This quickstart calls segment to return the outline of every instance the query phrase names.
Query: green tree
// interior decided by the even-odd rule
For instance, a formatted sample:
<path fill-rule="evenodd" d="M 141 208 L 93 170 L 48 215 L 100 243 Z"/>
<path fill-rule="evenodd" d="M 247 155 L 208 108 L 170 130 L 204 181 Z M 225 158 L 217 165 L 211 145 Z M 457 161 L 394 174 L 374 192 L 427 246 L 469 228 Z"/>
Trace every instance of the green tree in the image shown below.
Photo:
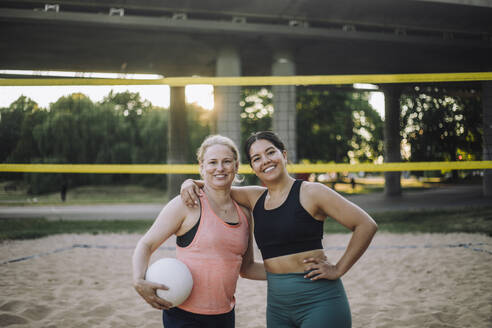
<path fill-rule="evenodd" d="M 94 128 L 93 124 L 98 124 L 97 113 L 95 106 L 87 96 L 79 93 L 75 93 L 61 98 L 50 106 L 49 114 L 43 122 L 34 128 L 34 134 L 43 158 L 56 158 L 60 160 L 64 163 L 90 163 L 94 162 L 97 151 L 97 142 L 91 140 L 98 137 L 93 135 L 93 132 L 99 130 Z"/>
<path fill-rule="evenodd" d="M 383 123 L 378 113 L 368 104 L 368 93 L 333 89 L 328 89 L 311 87 L 305 88 L 297 87 L 298 100 L 297 105 L 298 156 L 300 160 L 305 159 L 314 162 L 318 161 L 329 162 L 346 163 L 352 160 L 362 162 L 375 161 L 382 153 L 382 143 Z"/>
<path fill-rule="evenodd" d="M 101 105 L 109 105 L 113 107 L 114 111 L 122 120 L 123 125 L 125 126 L 124 130 L 127 132 L 126 137 L 123 143 L 118 143 L 116 155 L 118 156 L 117 160 L 123 161 L 126 163 L 143 163 L 146 161 L 142 156 L 141 152 L 144 147 L 144 141 L 142 138 L 139 128 L 139 123 L 145 115 L 152 110 L 152 105 L 149 101 L 141 99 L 140 94 L 127 91 L 120 93 L 114 93 L 112 91 L 102 100 Z M 127 150 L 130 157 L 128 158 L 126 154 Z"/>
<path fill-rule="evenodd" d="M 4 161 L 22 163 L 29 163 L 31 159 L 39 156 L 39 150 L 34 139 L 33 132 L 34 127 L 44 119 L 46 115 L 46 111 L 40 109 L 34 101 L 22 95 L 8 107 L 0 109 L 0 162 Z"/>
<path fill-rule="evenodd" d="M 159 164 L 166 163 L 167 159 L 167 150 L 168 146 L 167 142 L 168 134 L 168 128 L 167 124 L 169 111 L 163 108 L 155 107 L 146 113 L 138 123 L 138 127 L 142 140 L 144 140 L 143 146 L 140 153 L 145 163 L 152 163 Z"/>
<path fill-rule="evenodd" d="M 429 86 L 422 87 L 416 86 L 404 92 L 401 100 L 402 116 L 402 137 L 410 146 L 410 161 L 453 161 L 462 159 L 475 160 L 480 160 L 482 156 L 482 114 L 480 94 L 476 89 L 451 89 L 443 87 Z"/>
<path fill-rule="evenodd" d="M 141 137 L 144 142 L 140 152 L 141 157 L 146 163 L 161 164 L 167 162 L 167 158 L 168 144 L 167 140 L 168 136 L 168 120 L 169 110 L 157 107 L 154 107 L 145 114 L 144 114 L 138 125 Z M 149 175 L 145 174 L 138 177 L 138 183 L 149 186 L 165 189 L 167 185 L 167 179 L 166 175 Z"/>
<path fill-rule="evenodd" d="M 271 130 L 272 128 L 272 116 L 274 111 L 272 102 L 273 98 L 273 94 L 269 88 L 259 87 L 258 88 L 251 87 L 247 88 L 242 88 L 241 100 L 240 104 L 241 108 L 241 144 L 243 145 L 252 132 Z"/>

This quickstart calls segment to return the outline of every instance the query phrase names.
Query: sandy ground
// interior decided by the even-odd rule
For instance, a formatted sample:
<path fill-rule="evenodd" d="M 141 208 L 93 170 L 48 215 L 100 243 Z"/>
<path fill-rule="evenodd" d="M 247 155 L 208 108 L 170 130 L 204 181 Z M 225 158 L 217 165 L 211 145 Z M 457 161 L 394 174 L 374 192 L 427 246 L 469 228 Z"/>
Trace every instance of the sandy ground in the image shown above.
<path fill-rule="evenodd" d="M 351 306 L 354 327 L 492 327 L 492 237 L 475 234 L 394 234 L 378 233 L 370 247 L 361 259 L 343 278 Z M 162 327 L 160 312 L 150 307 L 136 294 L 131 285 L 131 256 L 139 235 L 114 234 L 110 235 L 60 235 L 34 240 L 4 242 L 0 246 L 0 327 Z M 237 287 L 236 328 L 265 328 L 266 283 L 240 279 Z M 340 256 L 351 235 L 338 234 L 325 236 L 324 241 L 327 256 L 335 262 Z M 152 259 L 174 256 L 174 240 L 168 240 Z M 256 259 L 260 258 L 256 249 Z"/>

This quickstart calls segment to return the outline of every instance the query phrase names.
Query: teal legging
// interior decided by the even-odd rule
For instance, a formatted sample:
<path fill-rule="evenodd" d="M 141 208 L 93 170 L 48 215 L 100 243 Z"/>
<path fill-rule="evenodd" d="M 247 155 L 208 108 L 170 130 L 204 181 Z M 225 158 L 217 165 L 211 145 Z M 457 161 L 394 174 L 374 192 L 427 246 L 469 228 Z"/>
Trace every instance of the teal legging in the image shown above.
<path fill-rule="evenodd" d="M 274 328 L 298 327 L 303 328 L 351 328 L 351 315 L 349 305 L 343 285 L 340 279 L 334 280 L 322 279 L 315 281 L 304 278 L 304 273 L 274 274 L 267 272 L 268 289 L 267 300 L 267 328 Z"/>

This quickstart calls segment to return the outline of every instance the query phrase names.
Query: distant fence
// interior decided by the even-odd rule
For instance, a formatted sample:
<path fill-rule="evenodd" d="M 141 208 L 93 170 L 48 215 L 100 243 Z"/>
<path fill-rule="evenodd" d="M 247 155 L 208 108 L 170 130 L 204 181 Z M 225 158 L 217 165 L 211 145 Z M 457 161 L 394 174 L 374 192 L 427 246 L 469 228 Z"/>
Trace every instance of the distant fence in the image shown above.
<path fill-rule="evenodd" d="M 108 174 L 198 174 L 199 170 L 198 165 L 194 164 L 0 164 L 0 172 L 18 172 L 41 173 L 85 173 Z M 377 172 L 400 171 L 423 171 L 446 170 L 471 170 L 492 169 L 492 161 L 459 161 L 457 162 L 407 162 L 375 164 L 291 164 L 286 166 L 290 173 L 315 173 L 338 172 Z M 253 172 L 248 165 L 242 164 L 239 168 L 239 174 L 252 174 Z"/>
<path fill-rule="evenodd" d="M 338 85 L 358 83 L 371 83 L 375 84 L 388 83 L 416 83 L 451 82 L 492 81 L 492 72 L 467 72 L 465 73 L 435 73 L 413 74 L 379 74 L 345 75 L 293 76 L 252 76 L 230 77 L 171 77 L 159 79 L 127 79 L 93 78 L 16 78 L 0 79 L 0 86 L 45 86 L 90 85 L 158 85 L 181 86 L 201 84 L 207 84 L 217 86 L 311 85 Z M 89 173 L 112 174 L 198 174 L 199 170 L 197 164 L 33 164 L 0 164 L 0 172 L 60 173 Z M 292 173 L 358 172 L 418 171 L 492 169 L 492 161 L 454 161 L 452 162 L 408 162 L 373 164 L 294 164 L 288 165 L 288 171 Z M 247 165 L 240 165 L 239 174 L 253 174 L 251 168 Z"/>

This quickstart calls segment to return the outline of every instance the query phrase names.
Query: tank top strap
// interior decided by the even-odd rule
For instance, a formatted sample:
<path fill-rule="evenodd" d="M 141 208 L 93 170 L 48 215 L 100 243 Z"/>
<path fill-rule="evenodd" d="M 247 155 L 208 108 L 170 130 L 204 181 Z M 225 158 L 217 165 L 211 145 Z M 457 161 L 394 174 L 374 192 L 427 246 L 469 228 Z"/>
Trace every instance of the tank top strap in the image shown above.
<path fill-rule="evenodd" d="M 210 206 L 210 204 L 207 196 L 204 191 L 202 194 L 200 197 L 201 205 L 202 206 L 201 213 L 201 218 L 204 218 L 209 216 L 208 214 L 206 215 L 203 214 L 213 212 Z"/>
<path fill-rule="evenodd" d="M 246 215 L 243 211 L 242 209 L 236 201 L 232 200 L 234 205 L 235 205 L 238 215 L 239 221 L 241 222 L 242 220 L 245 224 L 249 225 L 249 223 L 247 219 Z"/>
<path fill-rule="evenodd" d="M 294 182 L 286 201 L 287 204 L 296 204 L 300 202 L 300 190 L 303 180 L 296 179 Z"/>
<path fill-rule="evenodd" d="M 298 195 L 301 191 L 301 188 L 302 180 L 297 179 L 294 181 L 294 185 L 292 187 L 292 191 L 298 193 Z"/>
<path fill-rule="evenodd" d="M 256 203 L 253 209 L 259 209 L 264 210 L 264 205 L 266 197 L 268 193 L 268 189 L 266 189 L 260 196 L 256 202 Z"/>

